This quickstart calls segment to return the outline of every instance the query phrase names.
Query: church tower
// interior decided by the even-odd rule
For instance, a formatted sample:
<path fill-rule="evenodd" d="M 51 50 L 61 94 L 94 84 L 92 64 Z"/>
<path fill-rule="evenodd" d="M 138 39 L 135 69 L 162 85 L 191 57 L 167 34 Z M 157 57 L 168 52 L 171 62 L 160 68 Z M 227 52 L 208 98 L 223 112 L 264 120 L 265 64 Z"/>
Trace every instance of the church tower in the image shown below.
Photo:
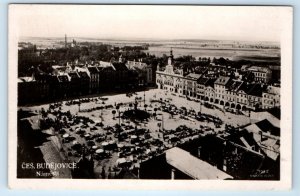
<path fill-rule="evenodd" d="M 67 48 L 67 35 L 65 33 L 65 48 Z"/>
<path fill-rule="evenodd" d="M 174 71 L 172 63 L 173 65 L 173 52 L 171 47 L 170 54 L 168 60 L 168 65 L 166 66 L 166 70 L 165 71 L 170 74 L 174 74 Z"/>
<path fill-rule="evenodd" d="M 172 65 L 173 57 L 173 52 L 171 47 L 170 54 L 168 60 L 168 65 Z"/>

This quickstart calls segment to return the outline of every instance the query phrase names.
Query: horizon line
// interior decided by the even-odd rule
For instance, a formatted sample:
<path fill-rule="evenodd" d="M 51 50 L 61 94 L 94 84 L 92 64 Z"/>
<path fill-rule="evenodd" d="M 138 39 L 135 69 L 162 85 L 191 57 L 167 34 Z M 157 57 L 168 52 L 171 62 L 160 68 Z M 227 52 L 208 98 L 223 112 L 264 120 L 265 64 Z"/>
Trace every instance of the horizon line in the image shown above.
<path fill-rule="evenodd" d="M 157 41 L 161 40 L 170 41 L 183 40 L 181 41 L 190 40 L 195 40 L 214 41 L 225 41 L 244 42 L 262 42 L 275 43 L 280 44 L 280 41 L 260 40 L 254 40 L 240 39 L 226 38 L 157 38 L 137 37 L 135 38 L 131 37 L 100 37 L 76 36 L 71 36 L 68 38 L 74 38 L 102 40 L 114 40 L 131 41 L 129 40 L 136 41 Z M 65 35 L 61 36 L 19 36 L 19 38 L 63 38 L 64 40 L 65 36 Z"/>

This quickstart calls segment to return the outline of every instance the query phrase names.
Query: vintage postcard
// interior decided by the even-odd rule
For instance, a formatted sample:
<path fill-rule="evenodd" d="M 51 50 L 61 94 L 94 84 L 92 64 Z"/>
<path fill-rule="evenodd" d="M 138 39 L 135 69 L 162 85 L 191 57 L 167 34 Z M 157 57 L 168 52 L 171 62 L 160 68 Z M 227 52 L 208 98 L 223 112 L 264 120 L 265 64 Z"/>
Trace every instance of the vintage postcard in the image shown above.
<path fill-rule="evenodd" d="M 292 41 L 293 8 L 288 6 L 211 6 L 189 5 L 72 5 L 50 4 L 10 4 L 9 9 L 9 139 L 9 166 L 8 170 L 9 188 L 55 189 L 149 189 L 224 190 L 285 190 L 291 188 L 292 170 Z"/>

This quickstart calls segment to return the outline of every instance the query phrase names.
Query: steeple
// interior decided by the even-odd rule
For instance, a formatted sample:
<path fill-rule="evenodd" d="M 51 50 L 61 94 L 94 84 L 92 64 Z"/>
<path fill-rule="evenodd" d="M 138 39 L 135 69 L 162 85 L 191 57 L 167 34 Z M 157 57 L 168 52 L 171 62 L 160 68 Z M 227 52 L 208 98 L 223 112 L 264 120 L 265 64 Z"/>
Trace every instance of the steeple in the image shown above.
<path fill-rule="evenodd" d="M 67 48 L 67 35 L 65 33 L 65 48 Z"/>
<path fill-rule="evenodd" d="M 172 65 L 173 57 L 173 52 L 171 47 L 170 54 L 168 60 L 168 65 Z"/>
<path fill-rule="evenodd" d="M 170 52 L 170 56 L 173 60 L 173 51 L 171 46 Z"/>

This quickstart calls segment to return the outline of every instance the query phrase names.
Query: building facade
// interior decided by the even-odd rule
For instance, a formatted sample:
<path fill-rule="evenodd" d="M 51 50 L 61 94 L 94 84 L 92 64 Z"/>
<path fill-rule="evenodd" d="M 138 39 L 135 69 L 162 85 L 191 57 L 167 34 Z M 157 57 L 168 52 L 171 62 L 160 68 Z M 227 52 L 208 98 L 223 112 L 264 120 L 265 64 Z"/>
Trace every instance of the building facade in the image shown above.
<path fill-rule="evenodd" d="M 268 86 L 265 92 L 262 93 L 262 105 L 263 109 L 275 108 L 279 108 L 280 106 L 280 87 L 270 86 Z"/>
<path fill-rule="evenodd" d="M 178 70 L 174 71 L 174 68 L 172 62 L 173 58 L 172 51 L 171 49 L 170 54 L 168 61 L 168 65 L 166 65 L 166 67 L 164 71 L 161 71 L 159 67 L 159 65 L 156 72 L 156 83 L 159 89 L 167 90 L 168 91 L 172 93 L 183 94 L 183 85 L 184 79 L 183 72 L 182 70 Z"/>

